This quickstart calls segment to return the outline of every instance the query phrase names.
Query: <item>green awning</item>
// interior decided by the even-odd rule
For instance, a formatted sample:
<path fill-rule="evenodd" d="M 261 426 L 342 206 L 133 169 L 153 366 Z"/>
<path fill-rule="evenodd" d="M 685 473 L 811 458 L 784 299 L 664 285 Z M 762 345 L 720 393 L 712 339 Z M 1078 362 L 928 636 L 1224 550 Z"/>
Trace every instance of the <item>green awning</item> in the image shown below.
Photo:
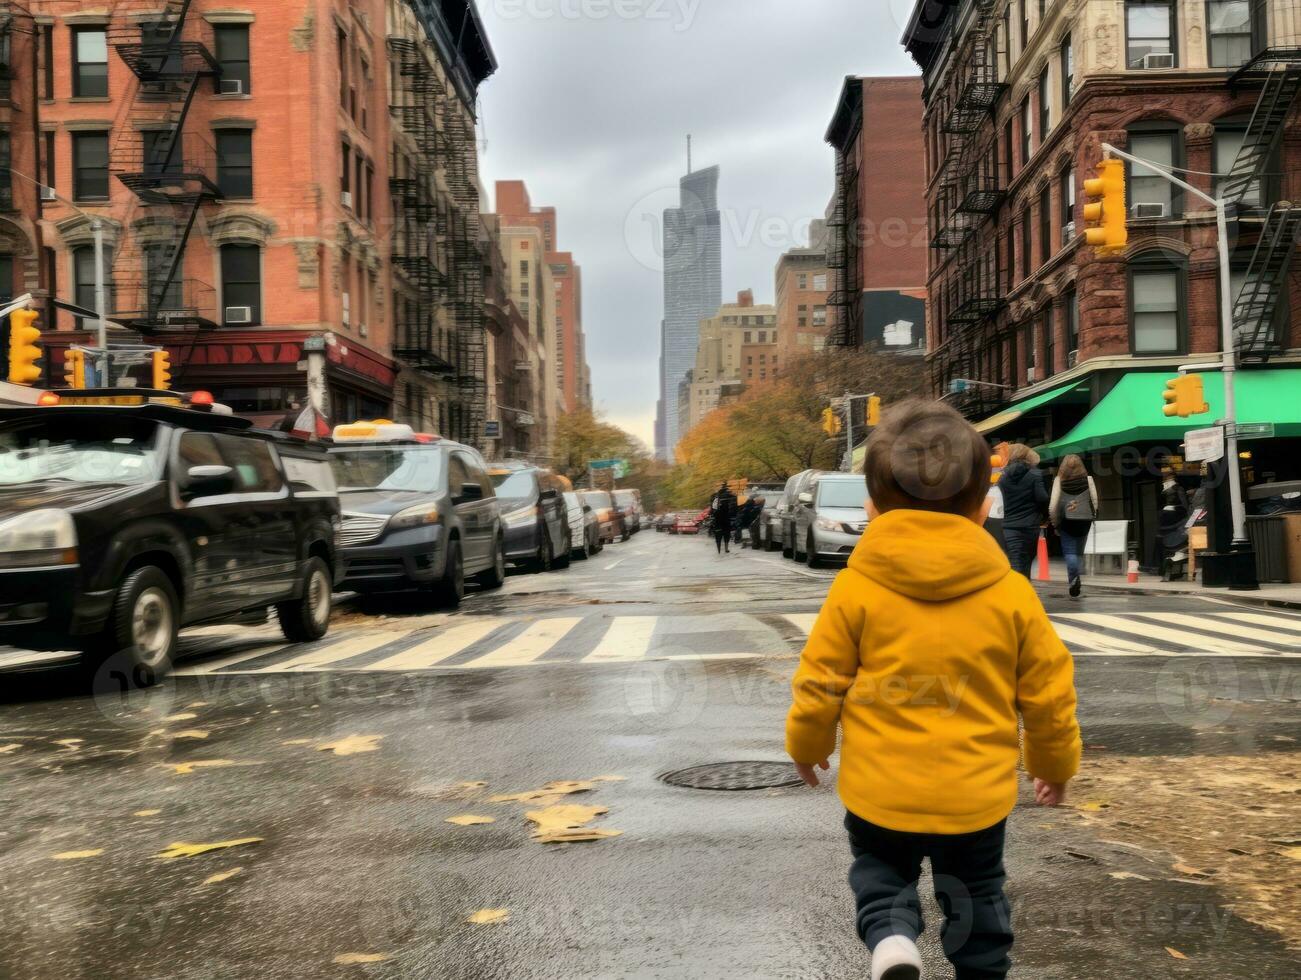
<path fill-rule="evenodd" d="M 1131 373 L 1125 376 L 1072 431 L 1060 439 L 1036 449 L 1042 458 L 1048 461 L 1069 454 L 1104 450 L 1135 443 L 1160 442 L 1175 446 L 1182 441 L 1185 431 L 1209 427 L 1224 416 L 1223 375 L 1217 371 L 1201 372 L 1209 413 L 1184 419 L 1163 414 L 1165 385 L 1175 373 Z M 1282 368 L 1238 371 L 1235 384 L 1239 423 L 1274 423 L 1276 437 L 1301 436 L 1301 370 Z"/>
<path fill-rule="evenodd" d="M 1075 382 L 1039 394 L 1009 406 L 998 413 L 975 424 L 977 431 L 983 434 L 987 434 L 1013 422 L 1032 410 L 1054 401 L 1062 396 L 1075 391 L 1088 392 L 1088 385 Z"/>

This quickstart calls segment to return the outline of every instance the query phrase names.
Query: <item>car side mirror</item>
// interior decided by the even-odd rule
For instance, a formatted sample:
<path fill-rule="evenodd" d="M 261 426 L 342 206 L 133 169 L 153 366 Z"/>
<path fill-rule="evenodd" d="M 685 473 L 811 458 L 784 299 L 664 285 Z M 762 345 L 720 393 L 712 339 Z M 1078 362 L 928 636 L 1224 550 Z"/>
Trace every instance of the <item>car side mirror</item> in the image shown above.
<path fill-rule="evenodd" d="M 457 502 L 469 502 L 478 501 L 484 499 L 484 492 L 483 488 L 479 483 L 471 482 L 466 482 L 461 485 L 460 492 L 457 498 Z"/>
<path fill-rule="evenodd" d="M 540 499 L 543 500 L 554 500 L 559 496 L 559 492 L 553 488 L 541 490 Z"/>
<path fill-rule="evenodd" d="M 799 503 L 806 506 L 811 505 L 813 501 L 812 494 L 808 492 L 799 493 L 798 499 Z"/>
<path fill-rule="evenodd" d="M 583 513 L 590 513 L 593 511 L 593 507 L 588 504 L 583 504 Z"/>
<path fill-rule="evenodd" d="M 188 468 L 181 489 L 183 498 L 188 500 L 208 496 L 216 496 L 232 492 L 235 487 L 234 470 L 228 465 L 199 465 Z"/>

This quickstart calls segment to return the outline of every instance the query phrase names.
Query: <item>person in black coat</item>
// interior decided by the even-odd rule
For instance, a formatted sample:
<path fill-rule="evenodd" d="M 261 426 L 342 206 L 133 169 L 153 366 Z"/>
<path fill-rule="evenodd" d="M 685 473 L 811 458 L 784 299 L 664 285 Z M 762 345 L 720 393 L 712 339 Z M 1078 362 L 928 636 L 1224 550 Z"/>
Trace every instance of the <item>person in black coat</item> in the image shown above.
<path fill-rule="evenodd" d="M 1049 496 L 1042 473 L 1038 470 L 1039 458 L 1037 453 L 1024 444 L 1014 444 L 1009 447 L 1009 460 L 998 483 L 1003 499 L 1003 534 L 1007 552 L 1013 569 L 1028 578 L 1037 552 L 1038 540 L 1049 501 Z"/>
<path fill-rule="evenodd" d="M 737 499 L 726 483 L 724 482 L 717 491 L 711 503 L 710 513 L 713 520 L 713 532 L 718 552 L 722 553 L 725 549 L 730 554 L 730 541 L 733 522 L 737 513 Z"/>

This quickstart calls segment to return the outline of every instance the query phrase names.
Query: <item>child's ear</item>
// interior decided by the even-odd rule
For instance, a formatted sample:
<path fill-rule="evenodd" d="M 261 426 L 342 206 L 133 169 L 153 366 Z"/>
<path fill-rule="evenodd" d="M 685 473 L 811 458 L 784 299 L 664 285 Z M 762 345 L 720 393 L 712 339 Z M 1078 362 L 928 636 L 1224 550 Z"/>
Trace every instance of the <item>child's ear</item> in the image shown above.
<path fill-rule="evenodd" d="M 994 501 L 992 497 L 987 495 L 983 503 L 975 520 L 977 524 L 983 526 L 987 521 L 993 505 Z"/>
<path fill-rule="evenodd" d="M 874 520 L 881 516 L 873 501 L 869 500 L 866 501 L 865 506 L 866 511 L 869 521 Z"/>

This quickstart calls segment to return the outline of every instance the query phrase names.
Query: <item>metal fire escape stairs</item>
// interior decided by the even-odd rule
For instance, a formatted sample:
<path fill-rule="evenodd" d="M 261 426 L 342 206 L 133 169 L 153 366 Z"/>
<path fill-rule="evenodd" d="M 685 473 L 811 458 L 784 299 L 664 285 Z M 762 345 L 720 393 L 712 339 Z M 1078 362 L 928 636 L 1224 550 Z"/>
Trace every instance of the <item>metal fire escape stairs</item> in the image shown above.
<path fill-rule="evenodd" d="M 838 154 L 835 173 L 836 187 L 831 212 L 828 216 L 827 261 L 831 279 L 827 305 L 835 314 L 827 339 L 828 346 L 855 346 L 860 320 L 859 252 L 861 245 L 859 240 L 858 171 L 852 150 Z"/>
<path fill-rule="evenodd" d="M 221 75 L 220 66 L 204 42 L 184 39 L 191 0 L 169 0 L 160 11 L 155 0 L 123 0 L 115 6 L 108 41 L 136 78 L 136 86 L 125 106 L 110 153 L 110 172 L 135 195 L 136 204 L 127 215 L 124 247 L 119 248 L 114 264 L 115 318 L 147 334 L 168 326 L 215 327 L 215 291 L 203 282 L 184 278 L 186 248 L 203 206 L 222 197 L 216 178 L 216 152 L 199 134 L 186 132 L 186 123 L 200 84 L 211 78 L 215 90 Z"/>
<path fill-rule="evenodd" d="M 1225 200 L 1236 206 L 1238 218 L 1259 218 L 1259 236 L 1242 285 L 1234 301 L 1233 318 L 1240 357 L 1250 360 L 1265 360 L 1283 350 L 1282 339 L 1274 330 L 1280 304 L 1286 301 L 1287 279 L 1294 252 L 1301 237 L 1301 204 L 1286 201 L 1270 202 L 1266 170 L 1279 145 L 1290 114 L 1301 95 L 1301 49 L 1267 49 L 1242 66 L 1230 80 L 1232 89 L 1260 85 L 1261 91 L 1245 133 L 1239 153 L 1220 191 Z"/>

